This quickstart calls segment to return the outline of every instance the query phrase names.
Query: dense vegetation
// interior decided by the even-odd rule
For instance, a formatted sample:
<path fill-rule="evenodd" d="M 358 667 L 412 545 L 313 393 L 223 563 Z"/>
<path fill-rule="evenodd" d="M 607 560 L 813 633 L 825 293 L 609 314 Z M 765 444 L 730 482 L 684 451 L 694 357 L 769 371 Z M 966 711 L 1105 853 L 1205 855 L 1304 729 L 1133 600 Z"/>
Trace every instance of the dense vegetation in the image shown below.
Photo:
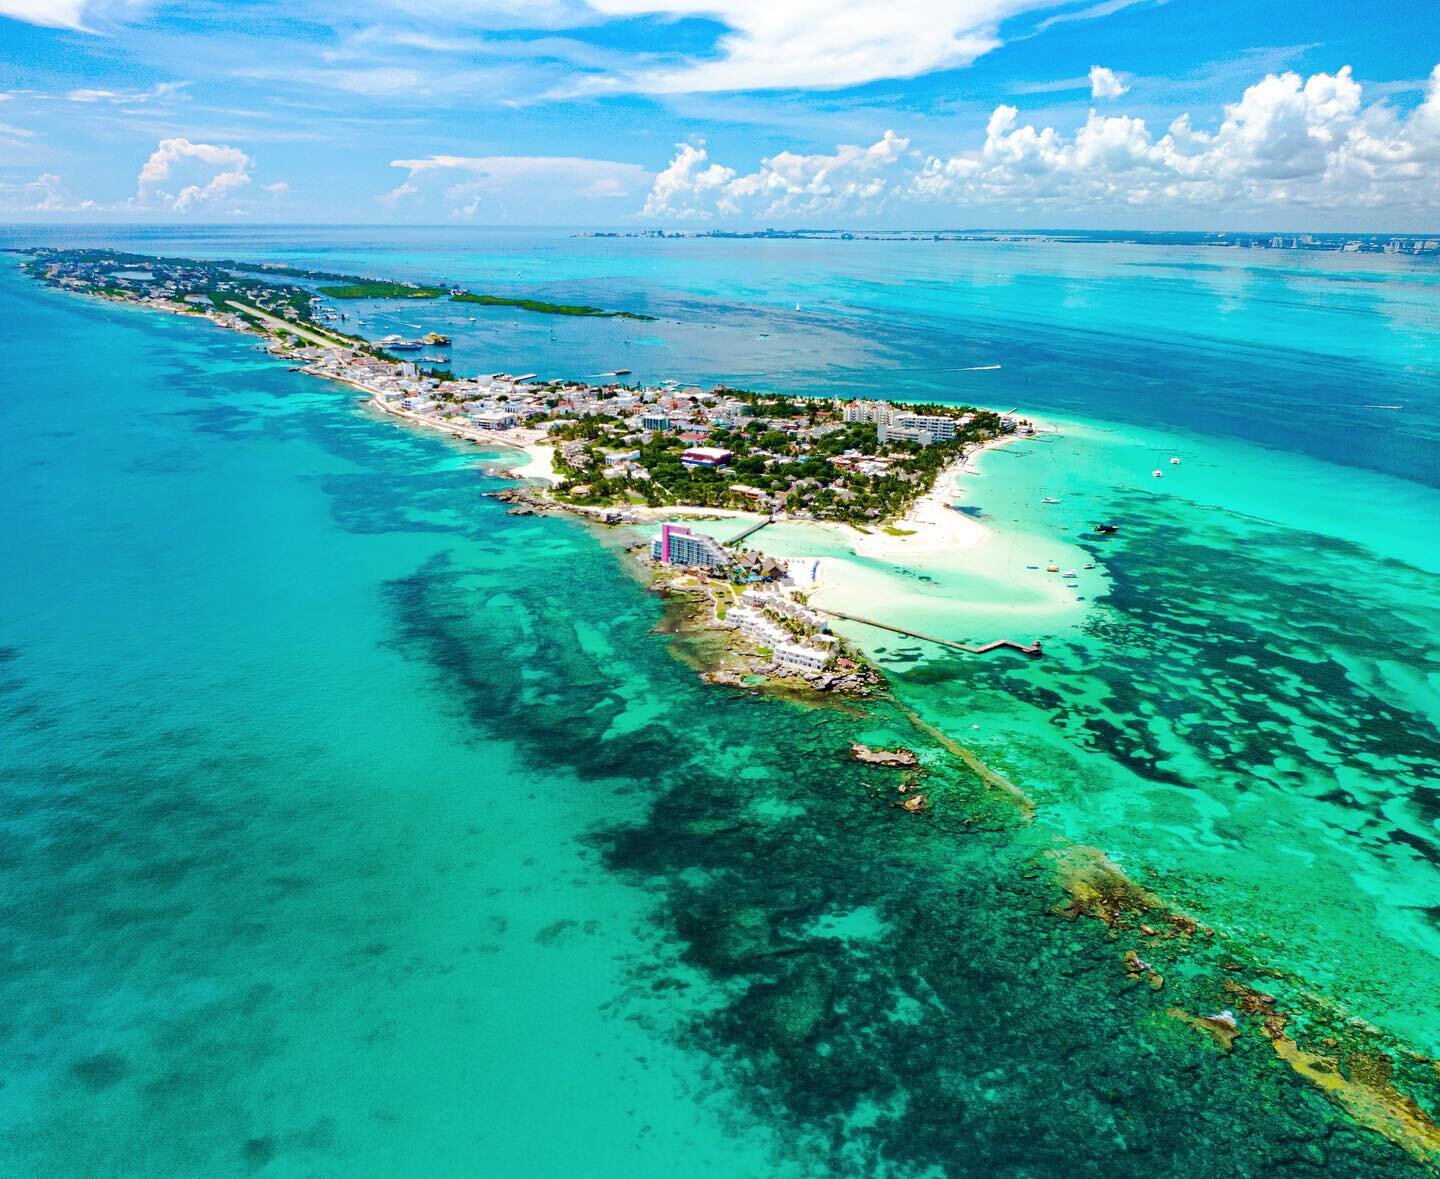
<path fill-rule="evenodd" d="M 559 304 L 524 298 L 508 297 L 460 291 L 452 296 L 453 301 L 491 306 L 513 307 L 537 313 L 572 316 L 626 318 L 649 321 L 655 317 L 622 311 L 610 311 L 592 306 Z"/>
<path fill-rule="evenodd" d="M 436 287 L 415 286 L 394 282 L 359 280 L 343 285 L 318 287 L 319 293 L 334 299 L 363 299 L 412 298 L 431 299 L 440 298 L 447 293 L 444 289 Z"/>
<path fill-rule="evenodd" d="M 755 498 L 732 489 L 738 484 L 757 489 L 792 512 L 866 527 L 900 516 L 931 488 L 938 473 L 970 444 L 995 437 L 1002 431 L 999 415 L 966 407 L 916 406 L 919 411 L 957 417 L 969 412 L 975 417 L 956 439 L 927 445 L 892 439 L 880 444 L 875 424 L 839 422 L 831 402 L 814 399 L 775 397 L 718 389 L 715 394 L 743 399 L 749 417 L 742 424 L 710 430 L 704 444 L 731 451 L 734 457 L 723 467 L 685 466 L 681 456 L 692 444 L 673 432 L 632 433 L 620 418 L 597 415 L 563 423 L 551 431 L 557 443 L 556 468 L 565 479 L 559 491 L 580 503 L 599 504 L 643 501 L 650 505 L 685 504 L 712 507 L 755 508 Z M 888 459 L 889 470 L 868 475 L 836 464 L 834 460 L 847 453 Z M 607 464 L 630 454 L 643 472 L 606 476 Z M 782 420 L 797 427 L 795 433 L 779 427 Z"/>

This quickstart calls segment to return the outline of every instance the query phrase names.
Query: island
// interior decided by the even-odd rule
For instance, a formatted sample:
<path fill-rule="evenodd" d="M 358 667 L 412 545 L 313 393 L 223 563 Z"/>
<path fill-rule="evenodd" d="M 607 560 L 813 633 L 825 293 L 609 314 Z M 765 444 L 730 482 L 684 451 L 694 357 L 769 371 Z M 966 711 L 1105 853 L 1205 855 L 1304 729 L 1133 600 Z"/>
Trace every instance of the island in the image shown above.
<path fill-rule="evenodd" d="M 813 522 L 843 531 L 856 550 L 883 556 L 963 545 L 968 522 L 950 506 L 948 480 L 977 449 L 1032 432 L 1028 420 L 973 406 L 794 395 L 717 386 L 705 389 L 670 380 L 653 385 L 589 382 L 500 373 L 458 377 L 445 357 L 400 358 L 398 352 L 445 347 L 450 338 L 434 331 L 412 340 L 389 335 L 377 341 L 350 334 L 334 301 L 350 298 L 496 300 L 450 289 L 253 264 L 153 257 L 114 250 L 22 250 L 24 270 L 49 286 L 189 316 L 265 338 L 268 350 L 302 372 L 355 387 L 381 412 L 464 441 L 524 451 L 520 486 L 500 493 L 516 515 L 564 511 L 609 526 L 659 523 L 658 535 L 629 547 L 657 590 L 677 604 L 683 630 L 717 632 L 723 641 L 708 648 L 704 678 L 741 687 L 775 686 L 868 695 L 882 682 L 877 670 L 831 630 L 832 618 L 868 621 L 819 609 L 808 600 L 817 576 L 745 545 L 759 530 L 780 520 Z M 626 314 L 522 300 L 502 302 L 568 314 Z M 1041 648 L 1002 640 L 979 648 L 930 639 L 976 653 L 1007 647 L 1035 656 Z"/>
<path fill-rule="evenodd" d="M 382 279 L 261 262 L 181 258 L 102 249 L 21 248 L 10 251 L 27 257 L 25 268 L 33 276 L 58 286 L 150 302 L 159 299 L 193 304 L 210 302 L 223 309 L 230 298 L 246 297 L 274 315 L 313 329 L 325 322 L 344 322 L 349 314 L 319 305 L 324 297 L 337 300 L 435 300 L 513 308 L 539 314 L 612 318 L 652 321 L 655 317 L 631 311 L 605 309 L 582 304 L 558 303 L 532 298 L 479 293 L 445 283 L 429 284 Z"/>

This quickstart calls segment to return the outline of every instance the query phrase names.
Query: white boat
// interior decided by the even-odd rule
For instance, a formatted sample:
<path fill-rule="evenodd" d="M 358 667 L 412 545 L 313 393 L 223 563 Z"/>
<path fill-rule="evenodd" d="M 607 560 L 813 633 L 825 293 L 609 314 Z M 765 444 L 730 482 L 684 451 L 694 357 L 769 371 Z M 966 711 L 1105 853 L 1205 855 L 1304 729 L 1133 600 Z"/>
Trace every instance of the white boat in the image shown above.
<path fill-rule="evenodd" d="M 1054 497 L 1048 496 L 1044 496 L 1041 503 L 1048 504 L 1056 504 L 1060 503 L 1060 500 Z"/>
<path fill-rule="evenodd" d="M 1181 465 L 1181 461 L 1179 457 L 1174 457 L 1172 456 L 1169 461 L 1171 465 Z"/>
<path fill-rule="evenodd" d="M 1163 478 L 1163 471 L 1159 469 L 1152 470 L 1152 477 L 1157 478 Z"/>

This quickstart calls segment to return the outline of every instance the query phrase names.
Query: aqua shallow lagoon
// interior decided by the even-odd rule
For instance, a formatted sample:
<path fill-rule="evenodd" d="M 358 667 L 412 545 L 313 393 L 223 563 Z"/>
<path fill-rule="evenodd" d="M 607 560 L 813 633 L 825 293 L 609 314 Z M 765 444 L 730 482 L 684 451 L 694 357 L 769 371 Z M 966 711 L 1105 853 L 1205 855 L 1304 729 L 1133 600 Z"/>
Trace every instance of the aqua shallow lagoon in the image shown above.
<path fill-rule="evenodd" d="M 1419 963 L 1418 913 L 1383 896 L 1398 878 L 1422 898 L 1428 876 L 1374 818 L 1423 802 L 1428 707 L 1422 663 L 1399 645 L 1364 651 L 1341 632 L 1353 600 L 1425 625 L 1428 576 L 1290 521 L 1273 555 L 1265 515 L 1158 495 L 1096 471 L 1093 491 L 1127 526 L 1101 550 L 1110 590 L 1041 663 L 950 663 L 923 655 L 890 665 L 901 698 L 1004 769 L 1040 802 L 1035 823 L 1021 824 L 894 709 L 859 716 L 706 689 L 656 626 L 663 615 L 594 536 L 566 521 L 514 520 L 486 498 L 485 456 L 375 420 L 342 391 L 286 373 L 238 336 L 35 291 L 4 276 L 5 333 L 21 387 L 52 394 L 5 401 L 5 611 L 5 921 L 6 1165 L 17 1173 L 393 1173 L 423 1165 L 438 1173 L 868 1173 L 942 1166 L 963 1174 L 1403 1173 L 1405 1160 L 1248 1039 L 1229 1056 L 1163 1013 L 1170 1003 L 1210 1012 L 1231 1001 L 1208 969 L 1169 968 L 1164 993 L 1130 985 L 1100 923 L 1062 920 L 1047 857 L 1058 834 L 1098 844 L 1167 893 L 1357 1004 L 1396 997 L 1382 959 Z M 939 806 L 919 824 L 888 806 L 888 784 L 843 757 L 854 737 L 921 747 Z M 1330 886 L 1266 899 L 1281 871 L 1253 854 L 1267 829 L 1317 857 Z M 1323 755 L 1365 780 L 1350 802 L 1314 793 Z M 998 515 L 1008 480 L 1001 451 L 971 491 Z M 1353 842 L 1324 835 L 1316 822 L 1337 815 L 1362 828 Z M 1146 708 L 1171 697 L 1203 712 L 1198 723 Z M 1300 700 L 1285 714 L 1277 675 L 1296 677 Z M 1263 753 L 1242 735 L 1283 717 Z M 1343 955 L 1379 930 L 1396 949 Z M 1240 573 L 1226 555 L 1242 539 L 1251 558 Z"/>

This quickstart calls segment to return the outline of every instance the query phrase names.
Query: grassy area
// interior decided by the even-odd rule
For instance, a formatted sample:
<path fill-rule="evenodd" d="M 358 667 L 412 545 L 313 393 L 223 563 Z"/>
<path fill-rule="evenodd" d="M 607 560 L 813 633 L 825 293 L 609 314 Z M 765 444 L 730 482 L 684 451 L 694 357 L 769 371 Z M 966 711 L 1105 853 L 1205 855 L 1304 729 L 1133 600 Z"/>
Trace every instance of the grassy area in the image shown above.
<path fill-rule="evenodd" d="M 335 299 L 388 298 L 414 298 L 429 299 L 440 298 L 447 293 L 444 289 L 435 287 L 412 286 L 401 283 L 378 281 L 357 281 L 344 285 L 319 287 L 319 293 Z"/>
<path fill-rule="evenodd" d="M 462 292 L 452 296 L 452 301 L 490 306 L 510 307 L 542 314 L 588 317 L 614 317 L 650 321 L 653 317 L 622 311 L 611 311 L 587 305 L 571 305 L 551 303 L 538 300 Z"/>
<path fill-rule="evenodd" d="M 900 537 L 907 536 L 911 536 L 916 534 L 916 530 L 903 529 L 892 525 L 885 525 L 883 531 L 892 536 Z"/>

